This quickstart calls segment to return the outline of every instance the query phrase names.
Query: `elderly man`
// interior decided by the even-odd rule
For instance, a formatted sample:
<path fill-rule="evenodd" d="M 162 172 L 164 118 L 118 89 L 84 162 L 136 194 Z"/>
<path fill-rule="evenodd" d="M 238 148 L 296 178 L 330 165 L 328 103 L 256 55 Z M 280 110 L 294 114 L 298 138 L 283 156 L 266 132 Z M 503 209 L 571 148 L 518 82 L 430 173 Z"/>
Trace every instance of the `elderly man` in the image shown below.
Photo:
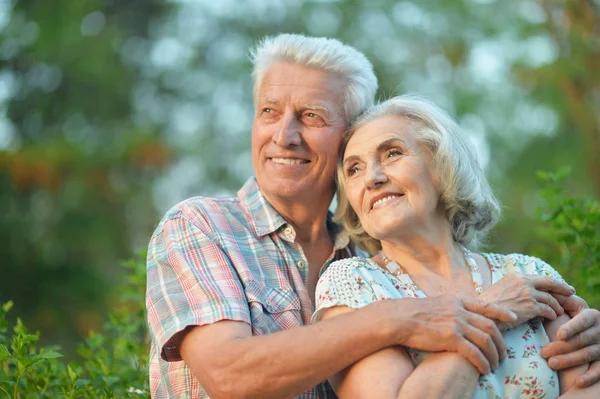
<path fill-rule="evenodd" d="M 509 321 L 515 316 L 505 309 L 474 299 L 457 300 L 449 297 L 389 300 L 310 326 L 315 287 L 322 264 L 356 254 L 348 239 L 330 219 L 328 210 L 335 191 L 334 178 L 339 145 L 350 122 L 372 104 L 378 84 L 370 63 L 363 54 L 335 40 L 294 35 L 282 35 L 265 39 L 253 53 L 255 118 L 252 130 L 252 148 L 255 177 L 248 180 L 235 198 L 190 198 L 168 211 L 153 235 L 149 246 L 147 306 L 151 337 L 150 386 L 154 398 L 236 397 L 284 397 L 321 398 L 336 397 L 325 381 L 329 376 L 368 355 L 389 346 L 400 345 L 431 351 L 456 351 L 466 357 L 483 373 L 488 372 L 504 351 L 498 340 L 499 331 L 490 320 Z M 563 307 L 575 318 L 563 327 L 564 338 L 577 337 L 544 349 L 551 354 L 574 352 L 554 359 L 558 368 L 599 359 L 600 325 L 598 311 L 584 310 L 585 304 L 576 297 L 558 297 Z M 564 293 L 568 289 L 560 282 L 534 277 L 529 281 L 532 289 Z M 545 302 L 535 302 L 539 314 L 554 318 L 563 309 L 547 294 Z M 596 363 L 581 384 L 588 384 L 600 378 L 600 370 Z"/>

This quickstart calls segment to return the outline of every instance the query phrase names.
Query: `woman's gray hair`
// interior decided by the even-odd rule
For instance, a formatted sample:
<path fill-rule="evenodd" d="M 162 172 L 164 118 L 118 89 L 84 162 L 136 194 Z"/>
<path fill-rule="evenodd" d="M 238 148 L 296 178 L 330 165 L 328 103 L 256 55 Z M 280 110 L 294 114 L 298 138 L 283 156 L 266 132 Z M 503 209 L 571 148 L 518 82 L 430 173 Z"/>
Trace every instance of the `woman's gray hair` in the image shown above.
<path fill-rule="evenodd" d="M 337 190 L 338 205 L 335 220 L 341 222 L 355 243 L 372 254 L 381 249 L 381 243 L 367 234 L 347 199 L 344 172 L 342 163 L 347 144 L 355 132 L 369 123 L 384 116 L 393 115 L 405 118 L 417 134 L 417 138 L 432 153 L 440 184 L 440 199 L 445 209 L 446 215 L 451 227 L 454 240 L 473 250 L 478 249 L 489 230 L 499 221 L 501 214 L 501 208 L 482 169 L 475 151 L 467 136 L 447 113 L 436 105 L 424 99 L 409 94 L 393 98 L 373 107 L 357 119 L 345 136 L 341 147 L 337 175 Z"/>
<path fill-rule="evenodd" d="M 290 61 L 306 67 L 313 67 L 338 74 L 347 80 L 344 102 L 345 116 L 349 123 L 356 118 L 373 104 L 378 85 L 371 62 L 359 51 L 334 39 L 310 37 L 298 34 L 280 34 L 263 38 L 257 46 L 251 51 L 250 56 L 253 66 L 254 89 L 253 93 L 255 105 L 257 101 L 258 92 L 264 76 L 270 67 L 280 61 Z"/>

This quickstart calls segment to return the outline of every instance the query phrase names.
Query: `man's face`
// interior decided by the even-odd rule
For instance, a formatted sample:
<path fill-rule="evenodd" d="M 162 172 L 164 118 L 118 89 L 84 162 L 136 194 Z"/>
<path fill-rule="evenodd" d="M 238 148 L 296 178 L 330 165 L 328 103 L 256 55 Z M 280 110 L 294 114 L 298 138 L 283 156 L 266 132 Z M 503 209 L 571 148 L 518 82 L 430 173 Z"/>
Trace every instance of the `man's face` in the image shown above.
<path fill-rule="evenodd" d="M 347 127 L 347 121 L 343 109 L 345 80 L 335 74 L 314 68 L 307 68 L 294 63 L 278 62 L 267 71 L 258 90 L 255 118 L 252 131 L 252 152 L 254 168 L 259 187 L 270 202 L 295 199 L 299 200 L 320 198 L 331 201 L 334 191 L 333 182 L 339 149 L 343 134 Z"/>

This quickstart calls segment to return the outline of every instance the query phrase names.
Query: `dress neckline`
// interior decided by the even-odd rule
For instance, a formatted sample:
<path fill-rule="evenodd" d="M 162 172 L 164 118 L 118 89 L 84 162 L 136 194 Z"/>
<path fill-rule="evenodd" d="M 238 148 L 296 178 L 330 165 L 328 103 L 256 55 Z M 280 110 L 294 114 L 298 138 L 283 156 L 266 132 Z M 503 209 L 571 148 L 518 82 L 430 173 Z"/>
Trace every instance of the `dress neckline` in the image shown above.
<path fill-rule="evenodd" d="M 397 279 L 406 284 L 410 285 L 418 296 L 422 297 L 426 297 L 425 293 L 413 282 L 409 274 L 405 272 L 396 261 L 388 259 L 382 251 L 380 251 L 379 255 L 382 260 L 387 260 L 384 266 L 385 270 Z M 459 243 L 459 245 L 466 263 L 470 268 L 473 286 L 477 295 L 481 294 L 483 290 L 483 282 L 480 270 L 476 263 L 471 251 Z"/>

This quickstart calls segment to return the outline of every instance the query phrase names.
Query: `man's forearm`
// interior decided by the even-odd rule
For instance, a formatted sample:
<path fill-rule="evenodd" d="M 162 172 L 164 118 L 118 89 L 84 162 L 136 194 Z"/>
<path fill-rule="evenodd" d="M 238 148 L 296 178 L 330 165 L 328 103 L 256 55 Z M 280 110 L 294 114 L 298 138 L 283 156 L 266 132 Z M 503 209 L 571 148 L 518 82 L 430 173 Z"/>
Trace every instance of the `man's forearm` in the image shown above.
<path fill-rule="evenodd" d="M 310 326 L 301 327 L 262 336 L 245 336 L 228 340 L 222 345 L 196 352 L 193 347 L 201 347 L 202 335 L 194 336 L 193 331 L 185 341 L 182 351 L 185 361 L 212 397 L 246 397 L 275 398 L 292 397 L 325 380 L 333 374 L 366 356 L 379 350 L 403 341 L 403 337 L 391 333 L 402 325 L 402 334 L 410 335 L 412 324 L 408 317 L 404 320 L 394 320 L 392 315 L 398 315 L 402 312 L 392 312 L 390 307 L 399 305 L 394 301 L 382 301 L 370 305 L 365 308 L 329 319 Z M 206 358 L 210 358 L 210 367 L 206 367 Z"/>
<path fill-rule="evenodd" d="M 444 398 L 469 398 L 473 396 L 480 375 L 476 368 L 468 361 L 464 358 L 456 353 L 450 352 L 432 353 L 420 364 L 415 369 L 404 382 L 400 391 L 399 398 L 415 398 L 419 397 Z"/>

